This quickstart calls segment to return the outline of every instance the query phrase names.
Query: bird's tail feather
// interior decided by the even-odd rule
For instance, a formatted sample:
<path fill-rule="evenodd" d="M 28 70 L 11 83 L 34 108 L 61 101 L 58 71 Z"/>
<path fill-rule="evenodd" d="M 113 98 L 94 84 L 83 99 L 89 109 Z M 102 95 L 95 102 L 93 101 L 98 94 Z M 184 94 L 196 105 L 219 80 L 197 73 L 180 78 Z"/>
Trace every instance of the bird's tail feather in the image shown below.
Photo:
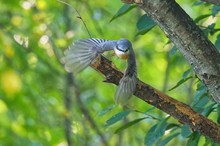
<path fill-rule="evenodd" d="M 136 88 L 137 80 L 137 74 L 135 73 L 131 76 L 127 75 L 123 76 L 119 83 L 119 85 L 115 95 L 115 100 L 116 104 L 125 105 L 126 105 L 133 94 Z"/>

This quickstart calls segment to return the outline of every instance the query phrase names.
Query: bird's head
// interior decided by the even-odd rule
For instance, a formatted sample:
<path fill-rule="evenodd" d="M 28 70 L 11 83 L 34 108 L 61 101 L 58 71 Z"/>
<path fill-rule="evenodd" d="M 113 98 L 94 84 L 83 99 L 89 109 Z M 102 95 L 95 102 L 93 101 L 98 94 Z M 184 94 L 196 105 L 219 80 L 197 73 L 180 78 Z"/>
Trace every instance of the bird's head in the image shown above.
<path fill-rule="evenodd" d="M 129 55 L 129 50 L 131 47 L 131 45 L 130 41 L 129 41 L 126 39 L 120 39 L 117 43 L 116 47 L 114 49 L 115 53 L 119 58 L 124 59 L 128 59 Z"/>

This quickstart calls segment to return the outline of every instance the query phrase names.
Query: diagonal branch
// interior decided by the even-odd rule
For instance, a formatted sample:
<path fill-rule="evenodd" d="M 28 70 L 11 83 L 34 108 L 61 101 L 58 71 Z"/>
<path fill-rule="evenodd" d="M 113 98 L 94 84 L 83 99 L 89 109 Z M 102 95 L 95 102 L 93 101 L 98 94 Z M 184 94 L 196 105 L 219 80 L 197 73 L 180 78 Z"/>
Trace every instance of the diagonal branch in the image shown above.
<path fill-rule="evenodd" d="M 170 97 L 147 84 L 139 80 L 137 86 L 137 88 L 134 94 L 135 95 L 139 98 L 148 103 L 169 114 L 173 117 L 177 119 L 180 123 L 184 123 L 189 125 L 192 128 L 198 131 L 205 136 L 209 137 L 216 141 L 216 142 L 220 143 L 220 126 L 205 117 L 194 111 L 187 105 Z M 105 76 L 106 80 L 105 82 L 112 83 L 118 85 L 118 84 L 120 80 L 123 75 L 123 73 L 117 70 L 112 63 L 112 62 L 102 56 L 98 59 L 90 66 L 92 67 Z"/>

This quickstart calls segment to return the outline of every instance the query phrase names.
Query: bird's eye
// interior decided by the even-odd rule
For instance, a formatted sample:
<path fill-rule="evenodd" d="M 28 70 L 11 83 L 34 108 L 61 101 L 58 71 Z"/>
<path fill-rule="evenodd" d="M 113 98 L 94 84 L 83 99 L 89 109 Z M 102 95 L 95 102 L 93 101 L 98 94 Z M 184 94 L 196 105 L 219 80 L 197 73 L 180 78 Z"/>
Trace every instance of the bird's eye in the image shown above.
<path fill-rule="evenodd" d="M 126 48 L 125 51 L 126 52 L 130 49 L 128 48 Z"/>
<path fill-rule="evenodd" d="M 126 52 L 128 51 L 128 47 L 122 46 L 116 46 L 116 47 L 119 51 Z"/>

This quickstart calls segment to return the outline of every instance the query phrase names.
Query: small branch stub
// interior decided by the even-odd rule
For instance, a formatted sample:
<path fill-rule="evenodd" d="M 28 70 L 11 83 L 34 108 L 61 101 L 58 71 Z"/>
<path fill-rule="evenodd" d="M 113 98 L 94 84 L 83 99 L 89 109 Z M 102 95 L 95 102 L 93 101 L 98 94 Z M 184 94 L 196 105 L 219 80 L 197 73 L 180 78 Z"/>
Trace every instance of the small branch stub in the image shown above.
<path fill-rule="evenodd" d="M 137 3 L 135 4 L 143 4 L 143 0 L 120 0 L 124 3 L 129 4 Z"/>

